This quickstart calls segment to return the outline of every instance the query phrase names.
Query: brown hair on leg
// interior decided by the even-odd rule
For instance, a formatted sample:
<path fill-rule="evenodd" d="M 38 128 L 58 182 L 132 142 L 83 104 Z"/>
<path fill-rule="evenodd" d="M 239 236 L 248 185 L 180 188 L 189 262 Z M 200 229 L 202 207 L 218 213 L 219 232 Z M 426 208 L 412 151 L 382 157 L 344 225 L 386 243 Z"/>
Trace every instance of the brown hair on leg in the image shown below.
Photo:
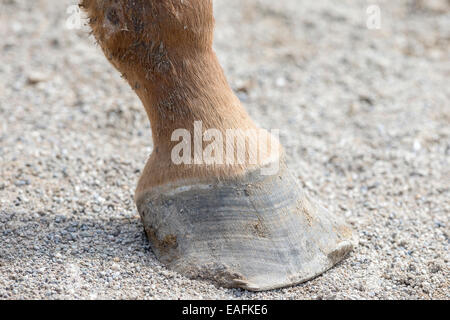
<path fill-rule="evenodd" d="M 162 0 L 158 1 L 138 0 L 83 0 L 81 5 L 87 13 L 93 33 L 108 60 L 119 70 L 142 101 L 151 123 L 154 143 L 154 150 L 142 174 L 136 193 L 136 198 L 154 186 L 182 180 L 232 177 L 256 168 L 270 156 L 270 149 L 260 155 L 258 164 L 248 162 L 231 164 L 187 164 L 175 165 L 171 160 L 171 151 L 177 143 L 170 140 L 174 130 L 184 128 L 193 134 L 194 121 L 201 121 L 203 130 L 214 128 L 220 130 L 225 138 L 227 129 L 240 129 L 244 130 L 257 128 L 230 88 L 222 69 L 212 48 L 214 24 L 212 0 Z M 258 142 L 252 141 L 245 137 L 248 144 Z"/>

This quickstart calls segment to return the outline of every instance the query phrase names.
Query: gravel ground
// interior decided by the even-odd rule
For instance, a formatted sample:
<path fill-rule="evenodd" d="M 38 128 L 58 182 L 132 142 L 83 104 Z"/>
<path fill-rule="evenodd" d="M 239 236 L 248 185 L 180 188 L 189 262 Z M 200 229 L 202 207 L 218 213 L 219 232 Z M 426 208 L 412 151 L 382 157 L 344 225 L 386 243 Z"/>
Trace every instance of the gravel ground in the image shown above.
<path fill-rule="evenodd" d="M 359 233 L 360 245 L 344 262 L 314 280 L 295 287 L 259 293 L 219 288 L 205 281 L 193 281 L 167 270 L 155 258 L 145 237 L 133 200 L 135 184 L 152 147 L 149 123 L 138 99 L 108 63 L 86 30 L 70 30 L 64 25 L 69 15 L 66 10 L 76 0 L 0 0 L 0 230 L 0 299 L 103 299 L 217 299 L 449 299 L 450 133 L 450 2 L 443 0 L 387 1 L 215 0 L 217 25 L 215 47 L 231 83 L 252 116 L 263 128 L 281 128 L 281 139 L 287 150 L 290 165 L 296 172 L 305 189 L 326 207 L 345 217 Z M 381 30 L 369 30 L 366 26 L 368 5 L 375 3 L 381 8 Z"/>

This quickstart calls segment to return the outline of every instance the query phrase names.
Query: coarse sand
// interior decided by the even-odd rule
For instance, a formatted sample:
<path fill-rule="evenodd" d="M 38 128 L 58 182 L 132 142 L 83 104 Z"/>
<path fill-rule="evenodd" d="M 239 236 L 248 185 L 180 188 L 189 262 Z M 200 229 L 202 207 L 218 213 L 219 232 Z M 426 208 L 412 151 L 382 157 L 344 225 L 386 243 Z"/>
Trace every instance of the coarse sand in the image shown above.
<path fill-rule="evenodd" d="M 372 0 L 282 0 L 214 0 L 216 17 L 215 49 L 233 88 L 257 123 L 268 129 L 280 129 L 280 138 L 287 151 L 289 164 L 305 190 L 325 207 L 346 219 L 359 234 L 359 246 L 346 260 L 316 279 L 294 287 L 258 293 L 216 287 L 207 281 L 190 280 L 161 266 L 151 251 L 133 201 L 133 196 L 138 177 L 152 148 L 150 126 L 139 100 L 125 82 L 107 61 L 86 28 L 73 29 L 76 0 L 0 0 L 0 299 L 386 299 L 449 299 L 450 131 L 450 2 L 446 0 Z M 367 28 L 367 20 L 380 9 L 380 29 Z"/>

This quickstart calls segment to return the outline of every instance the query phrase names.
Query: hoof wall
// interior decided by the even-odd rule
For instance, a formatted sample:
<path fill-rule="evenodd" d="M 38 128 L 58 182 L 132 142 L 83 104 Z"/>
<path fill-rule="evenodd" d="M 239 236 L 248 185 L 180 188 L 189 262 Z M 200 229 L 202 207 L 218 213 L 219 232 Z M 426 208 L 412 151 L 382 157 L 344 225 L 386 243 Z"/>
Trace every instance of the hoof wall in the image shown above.
<path fill-rule="evenodd" d="M 355 241 L 349 228 L 326 210 L 312 203 L 301 191 L 295 180 L 287 169 L 282 169 L 277 176 L 261 176 L 257 170 L 239 179 L 155 190 L 140 198 L 137 205 L 153 250 L 158 258 L 170 268 L 188 277 L 209 279 L 224 287 L 237 287 L 253 291 L 267 290 L 294 285 L 311 279 L 321 274 L 343 259 L 352 249 Z"/>

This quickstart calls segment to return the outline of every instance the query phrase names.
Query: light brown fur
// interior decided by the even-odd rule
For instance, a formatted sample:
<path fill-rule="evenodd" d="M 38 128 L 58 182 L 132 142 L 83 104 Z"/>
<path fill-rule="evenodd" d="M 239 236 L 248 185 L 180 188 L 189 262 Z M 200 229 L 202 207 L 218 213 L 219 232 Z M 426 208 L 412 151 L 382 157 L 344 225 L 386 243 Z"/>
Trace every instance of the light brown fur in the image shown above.
<path fill-rule="evenodd" d="M 260 164 L 256 165 L 247 163 L 230 165 L 175 165 L 171 160 L 171 150 L 178 143 L 171 141 L 172 132 L 179 128 L 185 128 L 192 132 L 194 121 L 203 121 L 203 130 L 215 128 L 224 133 L 226 129 L 253 129 L 257 128 L 229 86 L 212 46 L 213 38 L 214 20 L 211 0 L 82 0 L 81 5 L 87 12 L 93 33 L 109 61 L 116 67 L 141 99 L 151 123 L 154 143 L 154 150 L 145 167 L 136 191 L 136 200 L 153 187 L 182 180 L 197 180 L 238 176 L 259 166 L 270 154 L 270 150 L 259 159 Z"/>

